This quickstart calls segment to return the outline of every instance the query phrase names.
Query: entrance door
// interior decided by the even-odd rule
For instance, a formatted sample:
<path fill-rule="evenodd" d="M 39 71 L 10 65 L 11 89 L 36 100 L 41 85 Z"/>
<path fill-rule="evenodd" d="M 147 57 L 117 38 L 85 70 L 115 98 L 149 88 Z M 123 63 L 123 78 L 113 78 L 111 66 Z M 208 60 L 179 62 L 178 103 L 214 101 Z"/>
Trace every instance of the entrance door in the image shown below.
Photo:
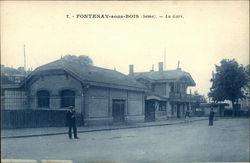
<path fill-rule="evenodd" d="M 177 118 L 180 118 L 180 104 L 177 104 Z"/>
<path fill-rule="evenodd" d="M 145 105 L 145 121 L 155 121 L 155 106 L 154 105 L 155 101 L 153 100 L 146 100 Z"/>
<path fill-rule="evenodd" d="M 112 109 L 113 121 L 116 122 L 124 122 L 125 118 L 124 119 L 125 101 L 126 100 L 114 99 L 112 101 Z"/>

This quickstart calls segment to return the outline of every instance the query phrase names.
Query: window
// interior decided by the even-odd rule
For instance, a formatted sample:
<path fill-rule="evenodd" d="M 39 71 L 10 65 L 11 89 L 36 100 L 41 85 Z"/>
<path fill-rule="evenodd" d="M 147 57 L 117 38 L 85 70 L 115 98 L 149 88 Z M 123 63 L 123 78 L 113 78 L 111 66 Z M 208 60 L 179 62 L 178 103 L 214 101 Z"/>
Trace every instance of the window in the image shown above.
<path fill-rule="evenodd" d="M 174 83 L 170 83 L 171 92 L 174 92 Z"/>
<path fill-rule="evenodd" d="M 159 111 L 166 111 L 166 102 L 162 101 L 161 101 L 159 105 Z"/>
<path fill-rule="evenodd" d="M 37 107 L 40 108 L 49 108 L 50 102 L 50 95 L 48 91 L 46 90 L 40 90 L 42 91 L 38 91 L 37 94 Z"/>
<path fill-rule="evenodd" d="M 180 83 L 177 83 L 177 93 L 181 93 L 180 92 L 181 87 L 180 89 Z"/>
<path fill-rule="evenodd" d="M 61 108 L 65 107 L 74 106 L 75 106 L 75 92 L 71 90 L 62 90 L 60 94 L 61 102 Z"/>
<path fill-rule="evenodd" d="M 171 115 L 174 115 L 174 104 L 171 104 Z"/>

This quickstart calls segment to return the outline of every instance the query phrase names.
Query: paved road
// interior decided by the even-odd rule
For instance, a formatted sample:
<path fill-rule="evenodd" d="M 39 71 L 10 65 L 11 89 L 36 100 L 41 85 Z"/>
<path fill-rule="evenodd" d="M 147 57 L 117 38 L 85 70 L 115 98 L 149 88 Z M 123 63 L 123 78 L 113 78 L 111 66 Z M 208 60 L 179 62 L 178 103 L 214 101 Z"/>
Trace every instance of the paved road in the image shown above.
<path fill-rule="evenodd" d="M 105 162 L 109 161 L 126 162 L 174 162 L 203 162 L 208 161 L 210 162 L 249 161 L 249 119 L 221 119 L 216 121 L 214 126 L 208 126 L 206 121 L 199 121 L 188 124 L 182 124 L 167 126 L 152 127 L 144 128 L 94 132 L 88 133 L 80 133 L 81 140 L 69 140 L 66 135 L 61 135 L 41 137 L 37 137 L 10 139 L 2 139 L 2 158 L 17 159 L 34 159 L 38 160 L 47 159 L 70 159 L 77 163 L 83 163 L 95 161 L 100 161 Z"/>

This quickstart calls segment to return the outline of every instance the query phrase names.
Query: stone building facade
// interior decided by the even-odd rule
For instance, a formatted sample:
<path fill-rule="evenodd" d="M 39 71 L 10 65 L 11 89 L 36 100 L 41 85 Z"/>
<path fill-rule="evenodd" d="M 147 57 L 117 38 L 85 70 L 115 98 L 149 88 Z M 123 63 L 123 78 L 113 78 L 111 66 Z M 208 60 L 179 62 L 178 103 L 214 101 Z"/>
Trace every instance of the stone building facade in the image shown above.
<path fill-rule="evenodd" d="M 142 85 L 134 80 L 121 73 L 116 71 L 88 65 L 83 65 L 80 63 L 72 63 L 63 59 L 61 59 L 39 67 L 29 74 L 24 83 L 21 84 L 19 88 L 12 89 L 11 92 L 24 90 L 24 86 L 27 97 L 27 109 L 44 110 L 65 110 L 70 106 L 74 106 L 78 115 L 78 119 L 81 119 L 82 125 L 108 124 L 130 122 L 144 122 L 144 96 L 146 88 Z M 10 91 L 5 90 L 5 97 Z M 8 107 L 8 109 L 18 109 L 15 107 Z M 23 105 L 20 105 L 19 109 L 23 109 Z"/>
<path fill-rule="evenodd" d="M 193 100 L 190 94 L 187 94 L 187 88 L 196 85 L 190 74 L 179 69 L 163 71 L 163 62 L 159 63 L 159 70 L 147 72 L 134 72 L 133 65 L 130 65 L 130 75 L 125 75 L 116 71 L 66 60 L 60 59 L 39 67 L 29 74 L 22 83 L 10 86 L 2 85 L 3 91 L 3 96 L 1 93 L 1 110 L 29 110 L 48 111 L 64 111 L 70 106 L 76 107 L 77 117 L 81 125 L 101 125 L 118 123 L 137 122 L 160 120 L 166 120 L 173 117 L 176 118 L 184 117 L 186 110 L 192 109 L 191 105 Z M 53 114 L 47 113 L 43 117 L 49 116 L 53 119 Z"/>

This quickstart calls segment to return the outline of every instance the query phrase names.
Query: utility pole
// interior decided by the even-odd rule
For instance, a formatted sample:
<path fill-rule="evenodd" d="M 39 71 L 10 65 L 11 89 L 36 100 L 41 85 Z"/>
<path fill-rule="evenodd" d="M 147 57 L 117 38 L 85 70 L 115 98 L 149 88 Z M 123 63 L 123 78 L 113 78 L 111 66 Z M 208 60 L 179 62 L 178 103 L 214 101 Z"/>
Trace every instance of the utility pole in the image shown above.
<path fill-rule="evenodd" d="M 26 76 L 26 51 L 25 47 L 26 49 L 25 45 L 25 43 L 23 49 L 24 55 L 23 53 L 24 57 L 24 88 L 25 100 L 26 98 L 25 103 L 25 109 L 27 106 L 27 95 L 26 97 L 27 93 Z"/>
<path fill-rule="evenodd" d="M 24 49 L 23 47 L 24 55 L 24 67 L 25 77 L 26 75 L 26 60 L 25 47 L 25 43 L 24 45 Z"/>

